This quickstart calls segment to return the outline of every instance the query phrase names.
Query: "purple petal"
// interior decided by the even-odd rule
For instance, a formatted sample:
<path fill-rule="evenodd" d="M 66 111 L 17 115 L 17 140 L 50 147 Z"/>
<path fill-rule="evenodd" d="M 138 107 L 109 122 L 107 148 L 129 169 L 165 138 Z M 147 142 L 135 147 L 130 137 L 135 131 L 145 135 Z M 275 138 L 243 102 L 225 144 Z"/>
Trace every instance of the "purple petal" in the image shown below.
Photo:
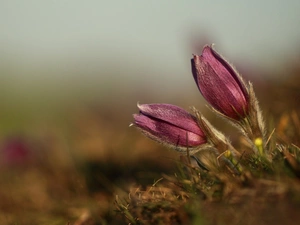
<path fill-rule="evenodd" d="M 244 117 L 248 106 L 248 94 L 246 89 L 244 85 L 232 67 L 218 54 L 214 50 L 208 46 L 205 46 L 201 56 L 195 55 L 191 61 L 192 67 L 192 72 L 195 80 L 200 91 L 204 97 L 215 109 L 228 116 L 237 119 L 241 117 Z"/>
<path fill-rule="evenodd" d="M 188 147 L 198 146 L 202 144 L 206 143 L 206 140 L 201 136 L 192 132 L 187 131 L 178 127 L 163 121 L 152 118 L 142 114 L 138 115 L 139 114 L 133 114 L 135 120 L 134 124 L 143 131 L 144 134 L 149 137 L 160 142 L 165 142 L 170 144 L 174 146 L 183 146 Z"/>
<path fill-rule="evenodd" d="M 144 104 L 142 105 L 138 105 L 138 107 L 141 113 L 147 116 L 155 118 L 171 124 L 178 127 L 183 129 L 184 130 L 192 132 L 201 136 L 205 136 L 204 135 L 202 131 L 199 127 L 197 123 L 196 118 L 183 109 L 177 106 L 169 104 Z"/>

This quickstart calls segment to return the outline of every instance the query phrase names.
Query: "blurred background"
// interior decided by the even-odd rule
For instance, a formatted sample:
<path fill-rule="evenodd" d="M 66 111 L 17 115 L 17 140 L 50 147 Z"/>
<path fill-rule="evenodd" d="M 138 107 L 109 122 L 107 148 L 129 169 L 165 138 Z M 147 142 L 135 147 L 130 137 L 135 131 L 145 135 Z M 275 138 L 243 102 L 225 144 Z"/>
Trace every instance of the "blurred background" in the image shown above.
<path fill-rule="evenodd" d="M 2 104 L 1 120 L 9 121 L 9 117 L 22 117 L 26 119 L 33 112 L 35 121 L 43 114 L 47 114 L 56 108 L 68 108 L 84 103 L 106 104 L 116 107 L 129 107 L 131 112 L 136 111 L 136 102 L 166 102 L 175 103 L 179 100 L 183 101 L 182 108 L 191 105 L 199 106 L 203 104 L 190 72 L 190 59 L 193 53 L 200 53 L 204 44 L 215 43 L 215 48 L 237 67 L 240 72 L 249 79 L 261 78 L 267 74 L 275 78 L 279 70 L 286 70 L 286 64 L 299 60 L 300 20 L 300 2 L 296 0 L 289 0 L 284 3 L 279 0 L 254 1 L 249 2 L 235 0 L 225 1 L 123 1 L 119 0 L 110 2 L 100 1 L 59 0 L 40 1 L 36 0 L 22 1 L 9 1 L 1 0 L 0 5 L 0 25 L 1 29 L 0 42 L 1 100 Z M 125 125 L 131 120 L 131 115 L 127 115 L 128 120 Z M 15 113 L 20 110 L 27 110 L 22 113 Z"/>
<path fill-rule="evenodd" d="M 300 22 L 300 1 L 260 0 L 244 1 L 236 0 L 220 1 L 193 0 L 183 1 L 142 1 L 50 0 L 46 1 L 36 0 L 18 1 L 0 0 L 0 98 L 1 106 L 0 115 L 1 165 L 2 171 L 13 171 L 17 167 L 25 168 L 33 166 L 58 181 L 55 185 L 44 180 L 31 169 L 24 179 L 10 180 L 11 176 L 2 178 L 2 194 L 7 201 L 2 201 L 1 208 L 8 210 L 12 206 L 11 216 L 17 204 L 20 208 L 20 212 L 25 212 L 20 201 L 27 201 L 26 195 L 39 193 L 42 199 L 33 209 L 47 208 L 53 199 L 52 193 L 58 199 L 71 197 L 77 190 L 74 186 L 87 193 L 97 189 L 105 180 L 123 175 L 118 169 L 113 173 L 113 165 L 123 165 L 127 170 L 126 180 L 132 175 L 126 160 L 130 163 L 141 158 L 157 160 L 154 150 L 169 157 L 170 153 L 140 135 L 136 130 L 128 128 L 133 113 L 137 112 L 136 103 L 151 103 L 155 102 L 176 104 L 187 109 L 192 105 L 205 111 L 205 102 L 199 93 L 190 71 L 190 59 L 193 53 L 201 53 L 203 45 L 214 43 L 215 49 L 228 59 L 241 72 L 245 79 L 253 82 L 259 98 L 268 112 L 281 113 L 288 108 L 281 102 L 295 106 L 299 100 Z M 19 193 L 20 197 L 13 199 L 6 196 L 8 190 L 18 182 L 30 182 L 37 184 L 36 189 L 24 191 L 10 191 L 9 196 Z M 92 171 L 101 171 L 105 174 L 110 174 L 106 179 L 104 174 L 98 183 Z M 161 171 L 167 168 L 166 161 L 161 161 L 154 167 Z M 14 216 L 6 217 L 7 221 L 15 221 Z M 138 176 L 144 178 L 148 176 L 144 173 Z M 67 216 L 73 219 L 73 211 Z M 116 160 L 109 166 L 104 164 Z M 160 162 L 162 168 L 157 168 Z"/>

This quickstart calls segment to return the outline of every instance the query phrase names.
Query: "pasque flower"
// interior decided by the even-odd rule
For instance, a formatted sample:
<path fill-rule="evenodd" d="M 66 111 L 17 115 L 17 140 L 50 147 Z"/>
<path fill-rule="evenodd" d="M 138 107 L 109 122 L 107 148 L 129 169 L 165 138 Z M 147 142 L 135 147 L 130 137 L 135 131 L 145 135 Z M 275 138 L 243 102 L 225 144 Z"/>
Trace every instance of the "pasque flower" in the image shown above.
<path fill-rule="evenodd" d="M 202 55 L 195 55 L 191 61 L 193 75 L 199 89 L 202 94 L 215 111 L 228 118 L 235 124 L 248 139 L 249 143 L 252 145 L 255 152 L 259 152 L 260 155 L 263 155 L 267 139 L 261 112 L 251 82 L 247 86 L 241 77 L 235 69 L 221 56 L 209 46 L 205 46 L 202 51 Z"/>
<path fill-rule="evenodd" d="M 143 104 L 138 106 L 140 113 L 138 114 L 133 114 L 134 120 L 133 126 L 134 125 L 137 127 L 148 137 L 163 144 L 167 145 L 172 148 L 185 153 L 189 147 L 191 153 L 195 152 L 198 147 L 207 142 L 206 138 L 203 132 L 199 126 L 195 117 L 183 109 L 179 107 L 173 105 L 167 104 Z"/>
<path fill-rule="evenodd" d="M 240 76 L 230 64 L 221 56 L 209 46 L 205 46 L 202 51 L 202 55 L 194 55 L 193 59 L 191 59 L 192 72 L 197 85 L 204 98 L 208 101 L 213 108 L 224 115 L 235 120 L 243 119 L 247 115 L 249 106 L 249 96 L 248 89 Z"/>

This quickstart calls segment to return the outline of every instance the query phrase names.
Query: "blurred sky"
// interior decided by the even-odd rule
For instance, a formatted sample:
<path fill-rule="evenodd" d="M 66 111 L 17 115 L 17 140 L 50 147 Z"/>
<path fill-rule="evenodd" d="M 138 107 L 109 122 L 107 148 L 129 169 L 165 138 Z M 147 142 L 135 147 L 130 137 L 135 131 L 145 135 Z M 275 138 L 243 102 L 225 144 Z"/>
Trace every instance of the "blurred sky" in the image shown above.
<path fill-rule="evenodd" d="M 250 1 L 242 0 L 194 0 L 178 1 L 154 0 L 150 1 L 134 0 L 117 0 L 113 1 L 95 0 L 25 0 L 0 0 L 0 65 L 2 81 L 2 85 L 9 94 L 23 91 L 44 92 L 49 95 L 65 91 L 67 87 L 72 87 L 77 91 L 97 93 L 92 91 L 101 89 L 103 98 L 109 98 L 108 91 L 132 90 L 136 89 L 156 92 L 162 90 L 168 91 L 183 87 L 196 89 L 190 74 L 190 58 L 193 52 L 199 52 L 195 45 L 203 46 L 206 41 L 216 43 L 215 48 L 230 61 L 237 64 L 241 61 L 249 66 L 268 69 L 276 67 L 279 62 L 286 61 L 299 53 L 300 39 L 300 0 L 254 0 Z"/>

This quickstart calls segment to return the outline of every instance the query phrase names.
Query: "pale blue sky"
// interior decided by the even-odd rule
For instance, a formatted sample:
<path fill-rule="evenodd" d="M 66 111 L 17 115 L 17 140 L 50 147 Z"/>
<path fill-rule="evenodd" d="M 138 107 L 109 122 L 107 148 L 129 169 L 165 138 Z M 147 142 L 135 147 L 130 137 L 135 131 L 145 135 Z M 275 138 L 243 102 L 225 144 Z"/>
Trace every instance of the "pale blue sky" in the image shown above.
<path fill-rule="evenodd" d="M 232 62 L 240 60 L 259 67 L 272 68 L 275 62 L 287 59 L 300 52 L 300 0 L 254 0 L 250 1 L 242 0 L 172 0 L 158 0 L 146 1 L 138 0 L 116 1 L 92 0 L 14 0 L 0 0 L 0 56 L 3 61 L 24 69 L 29 68 L 36 70 L 45 65 L 61 68 L 67 73 L 71 74 L 75 67 L 79 67 L 97 71 L 103 69 L 99 82 L 112 84 L 113 76 L 106 76 L 106 71 L 112 69 L 116 74 L 128 67 L 132 68 L 122 75 L 122 82 L 129 80 L 130 82 L 143 80 L 155 84 L 154 80 L 159 78 L 162 86 L 166 86 L 172 75 L 172 82 L 186 84 L 192 81 L 185 75 L 190 73 L 189 60 L 192 54 L 191 38 L 199 37 L 199 43 L 203 44 L 200 38 L 203 34 L 216 44 L 216 48 Z M 18 71 L 15 76 L 22 76 L 22 72 Z M 47 76 L 44 74 L 34 75 L 35 80 L 38 76 Z M 144 70 L 150 72 L 145 75 Z"/>
<path fill-rule="evenodd" d="M 156 1 L 128 0 L 105 1 L 99 0 L 92 1 L 72 0 L 28 0 L 24 1 L 2 0 L 0 10 L 0 25 L 1 29 L 0 44 L 15 51 L 23 52 L 31 56 L 45 56 L 66 50 L 94 46 L 102 47 L 109 51 L 117 52 L 134 48 L 155 53 L 160 48 L 164 48 L 166 52 L 184 48 L 184 41 L 193 30 L 201 35 L 201 29 L 211 32 L 214 38 L 220 42 L 216 44 L 230 54 L 245 54 L 250 51 L 259 51 L 263 45 L 275 51 L 298 41 L 300 37 L 299 25 L 300 21 L 300 1 L 296 0 L 254 0 L 250 1 L 236 0 L 225 0 L 205 1 L 201 0 L 173 1 L 160 0 Z M 264 56 L 266 50 L 261 50 Z"/>

